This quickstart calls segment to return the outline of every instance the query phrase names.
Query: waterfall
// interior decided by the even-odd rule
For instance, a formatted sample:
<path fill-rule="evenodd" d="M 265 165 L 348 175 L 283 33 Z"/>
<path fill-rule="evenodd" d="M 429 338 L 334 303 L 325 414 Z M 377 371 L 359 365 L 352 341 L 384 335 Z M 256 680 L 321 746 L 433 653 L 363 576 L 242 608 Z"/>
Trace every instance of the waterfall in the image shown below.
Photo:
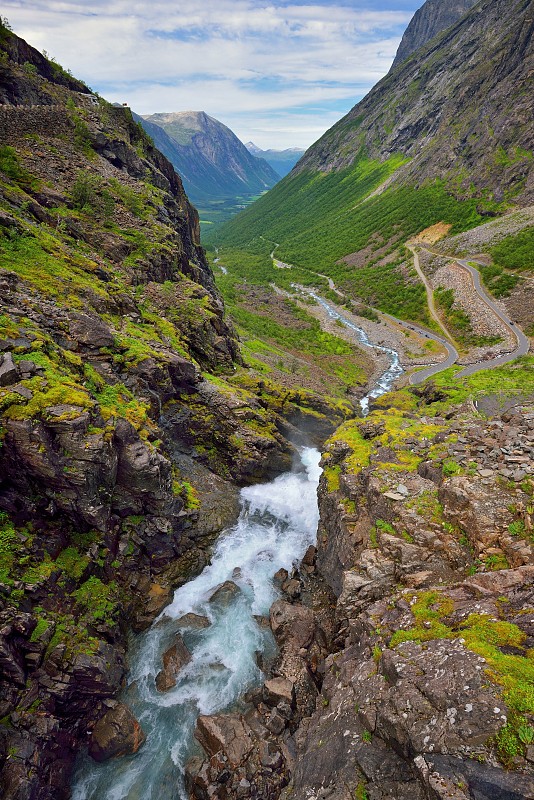
<path fill-rule="evenodd" d="M 282 567 L 290 571 L 302 558 L 308 547 L 315 543 L 318 520 L 317 489 L 320 473 L 320 452 L 311 448 L 302 448 L 298 467 L 268 483 L 245 488 L 241 492 L 241 512 L 237 523 L 218 538 L 211 562 L 200 575 L 176 591 L 173 600 L 147 632 L 133 638 L 129 652 L 130 669 L 127 688 L 121 698 L 131 707 L 147 735 L 147 741 L 136 755 L 97 764 L 86 755 L 79 757 L 73 783 L 72 800 L 186 800 L 183 777 L 186 760 L 199 749 L 192 735 L 198 715 L 216 713 L 234 706 L 247 690 L 262 683 L 263 677 L 255 655 L 274 649 L 274 643 L 269 629 L 260 625 L 256 618 L 266 615 L 277 596 L 272 577 Z M 171 645 L 179 629 L 193 657 L 180 672 L 176 686 L 166 693 L 157 692 L 154 678 L 161 668 L 163 652 Z M 200 630 L 180 629 L 178 620 L 189 612 L 207 617 L 210 625 Z M 215 603 L 209 601 L 216 588 L 230 579 L 238 588 L 230 602 Z"/>

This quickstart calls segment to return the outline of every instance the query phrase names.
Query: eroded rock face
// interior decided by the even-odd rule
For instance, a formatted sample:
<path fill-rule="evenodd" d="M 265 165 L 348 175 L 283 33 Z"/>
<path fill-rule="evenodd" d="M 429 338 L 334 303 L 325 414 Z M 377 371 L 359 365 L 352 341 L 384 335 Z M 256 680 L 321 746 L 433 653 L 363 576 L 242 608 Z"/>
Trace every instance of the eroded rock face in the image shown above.
<path fill-rule="evenodd" d="M 95 761 L 102 762 L 114 757 L 136 753 L 145 741 L 146 737 L 139 723 L 135 718 L 129 708 L 122 703 L 118 703 L 115 708 L 108 711 L 95 725 L 89 743 L 89 753 Z"/>
<path fill-rule="evenodd" d="M 209 756 L 215 756 L 219 754 L 225 755 L 231 767 L 236 767 L 250 752 L 252 748 L 251 732 L 241 716 L 236 714 L 226 714 L 228 715 L 199 716 L 195 732 L 195 736 Z"/>

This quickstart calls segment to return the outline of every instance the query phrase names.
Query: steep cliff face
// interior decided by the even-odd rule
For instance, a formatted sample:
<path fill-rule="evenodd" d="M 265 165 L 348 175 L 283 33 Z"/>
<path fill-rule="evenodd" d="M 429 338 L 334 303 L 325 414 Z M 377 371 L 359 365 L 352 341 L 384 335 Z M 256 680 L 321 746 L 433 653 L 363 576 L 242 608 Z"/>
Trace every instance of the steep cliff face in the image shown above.
<path fill-rule="evenodd" d="M 453 25 L 457 21 L 479 1 L 477 0 L 427 0 L 414 16 L 404 34 L 396 54 L 392 67 L 394 69 L 411 55 L 440 33 Z"/>
<path fill-rule="evenodd" d="M 301 799 L 324 785 L 337 800 L 359 791 L 372 798 L 483 798 L 528 796 L 534 789 L 532 742 L 534 715 L 531 694 L 531 623 L 527 621 L 531 604 L 534 555 L 532 544 L 532 501 L 534 467 L 531 446 L 534 418 L 532 404 L 515 404 L 513 411 L 481 420 L 468 405 L 454 409 L 454 423 L 439 415 L 440 395 L 431 389 L 408 401 L 403 412 L 390 408 L 375 411 L 365 422 L 338 430 L 325 455 L 325 473 L 320 491 L 321 520 L 316 565 L 337 594 L 336 614 L 343 648 L 326 660 L 322 702 L 297 733 L 298 750 L 292 797 Z"/>
<path fill-rule="evenodd" d="M 464 173 L 479 191 L 489 190 L 497 201 L 514 195 L 514 202 L 532 202 L 532 174 L 530 154 L 534 146 L 532 118 L 532 94 L 529 90 L 534 54 L 532 43 L 534 24 L 529 0 L 485 0 L 411 59 L 378 83 L 370 93 L 305 154 L 299 165 L 299 171 L 310 169 L 322 171 L 341 170 L 355 161 L 361 147 L 372 158 L 383 159 L 400 152 L 410 161 L 401 170 L 401 180 L 412 184 L 439 178 L 456 181 L 460 192 Z"/>
<path fill-rule="evenodd" d="M 527 0 L 482 0 L 458 21 L 396 67 L 372 91 L 305 153 L 294 170 L 267 194 L 212 235 L 216 245 L 253 250 L 259 237 L 280 243 L 276 256 L 285 262 L 328 275 L 351 294 L 397 315 L 404 313 L 412 282 L 401 244 L 410 237 L 438 221 L 450 224 L 457 233 L 481 223 L 484 215 L 498 215 L 518 206 L 528 206 L 534 200 L 534 118 L 531 86 L 534 58 L 532 4 Z M 399 285 L 403 287 L 403 302 L 395 309 L 391 301 Z M 351 268 L 352 255 L 366 270 Z"/>
<path fill-rule="evenodd" d="M 279 176 L 264 159 L 253 157 L 230 129 L 204 112 L 155 113 L 140 122 L 168 157 L 183 179 L 187 192 L 195 202 L 216 197 L 225 197 L 247 193 L 259 193 L 270 188 L 279 180 Z M 163 139 L 154 126 L 161 128 L 172 142 Z"/>

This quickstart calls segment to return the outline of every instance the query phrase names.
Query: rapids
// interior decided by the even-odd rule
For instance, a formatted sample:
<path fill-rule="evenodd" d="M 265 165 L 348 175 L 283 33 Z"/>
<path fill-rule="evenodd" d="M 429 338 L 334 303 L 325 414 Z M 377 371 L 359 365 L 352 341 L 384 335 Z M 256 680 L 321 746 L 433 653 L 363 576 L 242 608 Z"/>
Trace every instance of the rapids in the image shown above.
<path fill-rule="evenodd" d="M 86 755 L 79 757 L 73 783 L 73 800 L 182 800 L 186 797 L 183 781 L 186 760 L 199 749 L 192 735 L 198 713 L 211 714 L 235 707 L 247 690 L 262 683 L 263 675 L 257 664 L 256 654 L 272 652 L 275 647 L 269 629 L 260 626 L 254 616 L 266 616 L 277 594 L 272 581 L 274 575 L 282 566 L 289 571 L 301 560 L 309 545 L 315 543 L 318 520 L 317 489 L 320 474 L 319 451 L 303 447 L 297 467 L 268 483 L 245 488 L 241 491 L 241 512 L 237 523 L 218 538 L 210 565 L 197 577 L 176 591 L 173 600 L 147 632 L 132 638 L 129 653 L 130 670 L 127 688 L 120 698 L 132 708 L 147 735 L 147 741 L 136 755 L 97 764 Z M 161 668 L 162 653 L 171 645 L 178 628 L 176 621 L 188 612 L 208 616 L 210 627 L 196 631 L 180 630 L 193 658 L 179 673 L 177 686 L 165 694 L 155 689 L 155 677 Z M 241 590 L 228 606 L 208 602 L 217 586 L 232 579 Z"/>

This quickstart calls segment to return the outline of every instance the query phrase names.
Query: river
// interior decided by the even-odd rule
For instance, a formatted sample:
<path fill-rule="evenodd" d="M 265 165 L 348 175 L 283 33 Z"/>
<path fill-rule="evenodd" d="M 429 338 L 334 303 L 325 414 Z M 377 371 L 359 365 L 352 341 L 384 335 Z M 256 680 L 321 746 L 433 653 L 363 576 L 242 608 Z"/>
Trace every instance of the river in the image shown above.
<path fill-rule="evenodd" d="M 249 689 L 262 683 L 264 677 L 257 663 L 257 654 L 272 651 L 274 644 L 269 630 L 259 624 L 256 617 L 266 616 L 277 595 L 272 577 L 282 567 L 288 570 L 299 564 L 307 548 L 315 542 L 318 521 L 317 488 L 320 475 L 319 451 L 303 447 L 297 467 L 270 482 L 242 489 L 240 515 L 236 525 L 222 534 L 215 547 L 210 565 L 197 577 L 176 591 L 172 602 L 146 633 L 132 638 L 129 650 L 130 670 L 127 687 L 122 696 L 139 720 L 148 738 L 137 755 L 97 764 L 85 754 L 78 759 L 73 786 L 73 800 L 186 800 L 183 779 L 186 760 L 199 749 L 192 735 L 198 714 L 211 714 L 232 708 Z M 353 331 L 360 343 L 386 354 L 391 364 L 360 403 L 363 415 L 368 414 L 370 401 L 388 391 L 403 372 L 397 351 L 372 343 L 365 332 L 313 292 L 309 292 L 328 314 Z M 180 672 L 177 686 L 165 693 L 157 692 L 154 678 L 162 667 L 162 654 L 171 646 L 178 630 L 182 633 L 193 659 Z M 210 603 L 209 599 L 219 585 L 231 579 L 241 590 L 229 605 Z M 189 612 L 209 618 L 210 626 L 200 630 L 180 628 L 177 621 Z"/>
<path fill-rule="evenodd" d="M 346 327 L 355 333 L 357 339 L 363 345 L 383 353 L 389 358 L 390 364 L 388 368 L 383 374 L 379 376 L 374 387 L 360 400 L 361 411 L 364 416 L 368 415 L 370 401 L 377 398 L 390 391 L 396 380 L 402 375 L 404 371 L 401 365 L 398 352 L 391 348 L 385 346 L 372 343 L 364 330 L 356 325 L 341 313 L 336 310 L 325 300 L 312 291 L 306 292 L 315 299 L 326 311 L 331 319 L 338 320 Z"/>
<path fill-rule="evenodd" d="M 147 741 L 136 755 L 97 764 L 85 754 L 78 760 L 73 787 L 74 800 L 184 800 L 183 772 L 186 761 L 198 748 L 192 735 L 198 713 L 211 714 L 233 707 L 247 690 L 262 683 L 264 677 L 257 664 L 256 653 L 272 650 L 274 645 L 269 629 L 261 626 L 255 617 L 267 615 L 277 595 L 272 578 L 281 567 L 289 570 L 300 562 L 308 547 L 315 543 L 318 520 L 317 489 L 320 474 L 319 451 L 303 447 L 296 468 L 268 483 L 245 488 L 241 492 L 241 512 L 236 525 L 221 535 L 215 547 L 211 563 L 200 575 L 176 591 L 172 602 L 146 633 L 133 637 L 129 651 L 130 670 L 127 687 L 121 698 L 131 707 L 147 735 Z M 208 617 L 211 626 L 201 630 L 181 630 L 193 659 L 180 672 L 177 687 L 166 693 L 158 693 L 154 680 L 161 667 L 162 654 L 171 644 L 178 630 L 177 619 L 190 612 Z M 234 581 L 241 591 L 229 605 L 209 603 L 209 599 L 217 587 L 228 579 Z"/>

